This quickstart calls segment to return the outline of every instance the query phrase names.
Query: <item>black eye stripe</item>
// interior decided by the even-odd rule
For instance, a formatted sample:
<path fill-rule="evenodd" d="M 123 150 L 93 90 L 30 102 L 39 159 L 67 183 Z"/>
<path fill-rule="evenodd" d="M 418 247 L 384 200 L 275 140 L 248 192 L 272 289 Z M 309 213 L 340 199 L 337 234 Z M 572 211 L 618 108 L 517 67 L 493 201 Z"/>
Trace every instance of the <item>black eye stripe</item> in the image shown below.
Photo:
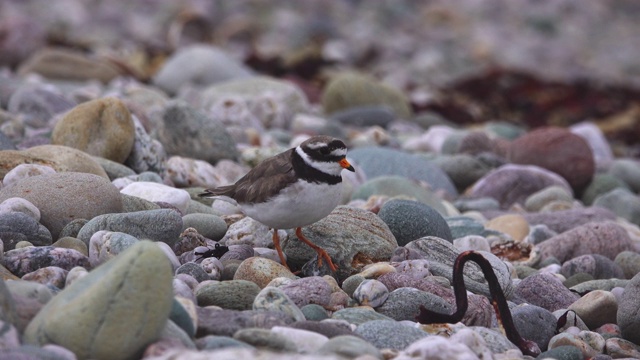
<path fill-rule="evenodd" d="M 330 155 L 329 153 L 324 154 L 319 151 L 319 149 L 315 149 L 317 150 L 309 150 L 305 151 L 308 156 L 313 160 L 321 162 L 336 162 L 341 160 L 345 157 L 343 156 Z"/>

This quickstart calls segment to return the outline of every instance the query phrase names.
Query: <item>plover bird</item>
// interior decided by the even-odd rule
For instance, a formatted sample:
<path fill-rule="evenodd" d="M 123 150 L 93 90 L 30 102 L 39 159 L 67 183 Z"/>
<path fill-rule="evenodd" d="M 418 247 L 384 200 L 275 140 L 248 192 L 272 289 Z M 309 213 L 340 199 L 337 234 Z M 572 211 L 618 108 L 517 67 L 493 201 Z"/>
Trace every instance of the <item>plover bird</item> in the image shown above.
<path fill-rule="evenodd" d="M 327 136 L 313 136 L 298 146 L 267 159 L 260 163 L 234 184 L 206 190 L 198 196 L 224 200 L 239 206 L 246 215 L 261 223 L 273 228 L 273 243 L 283 265 L 287 266 L 279 241 L 278 229 L 295 229 L 296 237 L 318 252 L 319 266 L 325 259 L 333 272 L 337 270 L 327 252 L 307 239 L 302 233 L 302 227 L 310 225 L 327 216 L 342 200 L 342 169 L 354 171 L 353 166 L 346 160 L 347 148 L 343 141 Z"/>

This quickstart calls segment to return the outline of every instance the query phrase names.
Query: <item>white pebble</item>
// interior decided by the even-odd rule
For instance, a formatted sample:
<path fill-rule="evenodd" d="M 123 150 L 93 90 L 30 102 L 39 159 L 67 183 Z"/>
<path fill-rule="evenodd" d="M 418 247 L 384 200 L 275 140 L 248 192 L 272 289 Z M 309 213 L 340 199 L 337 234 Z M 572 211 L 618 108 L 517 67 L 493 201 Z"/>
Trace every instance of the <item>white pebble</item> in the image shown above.
<path fill-rule="evenodd" d="M 40 210 L 33 204 L 29 201 L 22 198 L 15 197 L 7 199 L 0 204 L 0 214 L 3 214 L 15 212 L 20 212 L 25 214 L 29 216 L 35 220 L 39 222 L 41 217 Z"/>
<path fill-rule="evenodd" d="M 36 164 L 20 164 L 5 174 L 3 181 L 4 186 L 8 186 L 18 182 L 25 178 L 42 175 L 49 174 L 53 174 L 57 172 L 54 169 L 48 166 Z"/>
<path fill-rule="evenodd" d="M 152 182 L 135 182 L 128 185 L 120 191 L 122 193 L 128 195 L 139 197 L 152 202 L 164 202 L 172 205 L 184 214 L 186 212 L 191 199 L 189 193 L 184 190 L 171 187 L 163 184 Z"/>

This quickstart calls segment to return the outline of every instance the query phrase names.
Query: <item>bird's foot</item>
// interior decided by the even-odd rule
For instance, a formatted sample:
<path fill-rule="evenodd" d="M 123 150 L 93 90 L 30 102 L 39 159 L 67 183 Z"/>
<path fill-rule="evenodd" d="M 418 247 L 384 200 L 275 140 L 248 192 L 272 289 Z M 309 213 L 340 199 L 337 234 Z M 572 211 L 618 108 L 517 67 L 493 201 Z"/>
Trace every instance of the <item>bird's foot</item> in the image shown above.
<path fill-rule="evenodd" d="M 327 262 L 327 264 L 332 271 L 335 272 L 337 271 L 337 268 L 332 261 L 331 257 L 328 254 L 324 249 L 318 248 L 320 249 L 315 249 L 318 254 L 318 268 L 322 267 L 322 262 L 324 258 Z"/>

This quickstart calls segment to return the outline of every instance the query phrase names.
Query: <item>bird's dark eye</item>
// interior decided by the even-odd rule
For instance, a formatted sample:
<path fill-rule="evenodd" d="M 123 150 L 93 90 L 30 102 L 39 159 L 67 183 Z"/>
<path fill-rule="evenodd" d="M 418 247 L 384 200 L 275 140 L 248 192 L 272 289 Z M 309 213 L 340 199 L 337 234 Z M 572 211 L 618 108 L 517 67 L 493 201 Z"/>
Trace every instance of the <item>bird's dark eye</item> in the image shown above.
<path fill-rule="evenodd" d="M 328 155 L 330 152 L 329 148 L 324 147 L 324 148 L 319 149 L 319 152 L 323 155 Z"/>

